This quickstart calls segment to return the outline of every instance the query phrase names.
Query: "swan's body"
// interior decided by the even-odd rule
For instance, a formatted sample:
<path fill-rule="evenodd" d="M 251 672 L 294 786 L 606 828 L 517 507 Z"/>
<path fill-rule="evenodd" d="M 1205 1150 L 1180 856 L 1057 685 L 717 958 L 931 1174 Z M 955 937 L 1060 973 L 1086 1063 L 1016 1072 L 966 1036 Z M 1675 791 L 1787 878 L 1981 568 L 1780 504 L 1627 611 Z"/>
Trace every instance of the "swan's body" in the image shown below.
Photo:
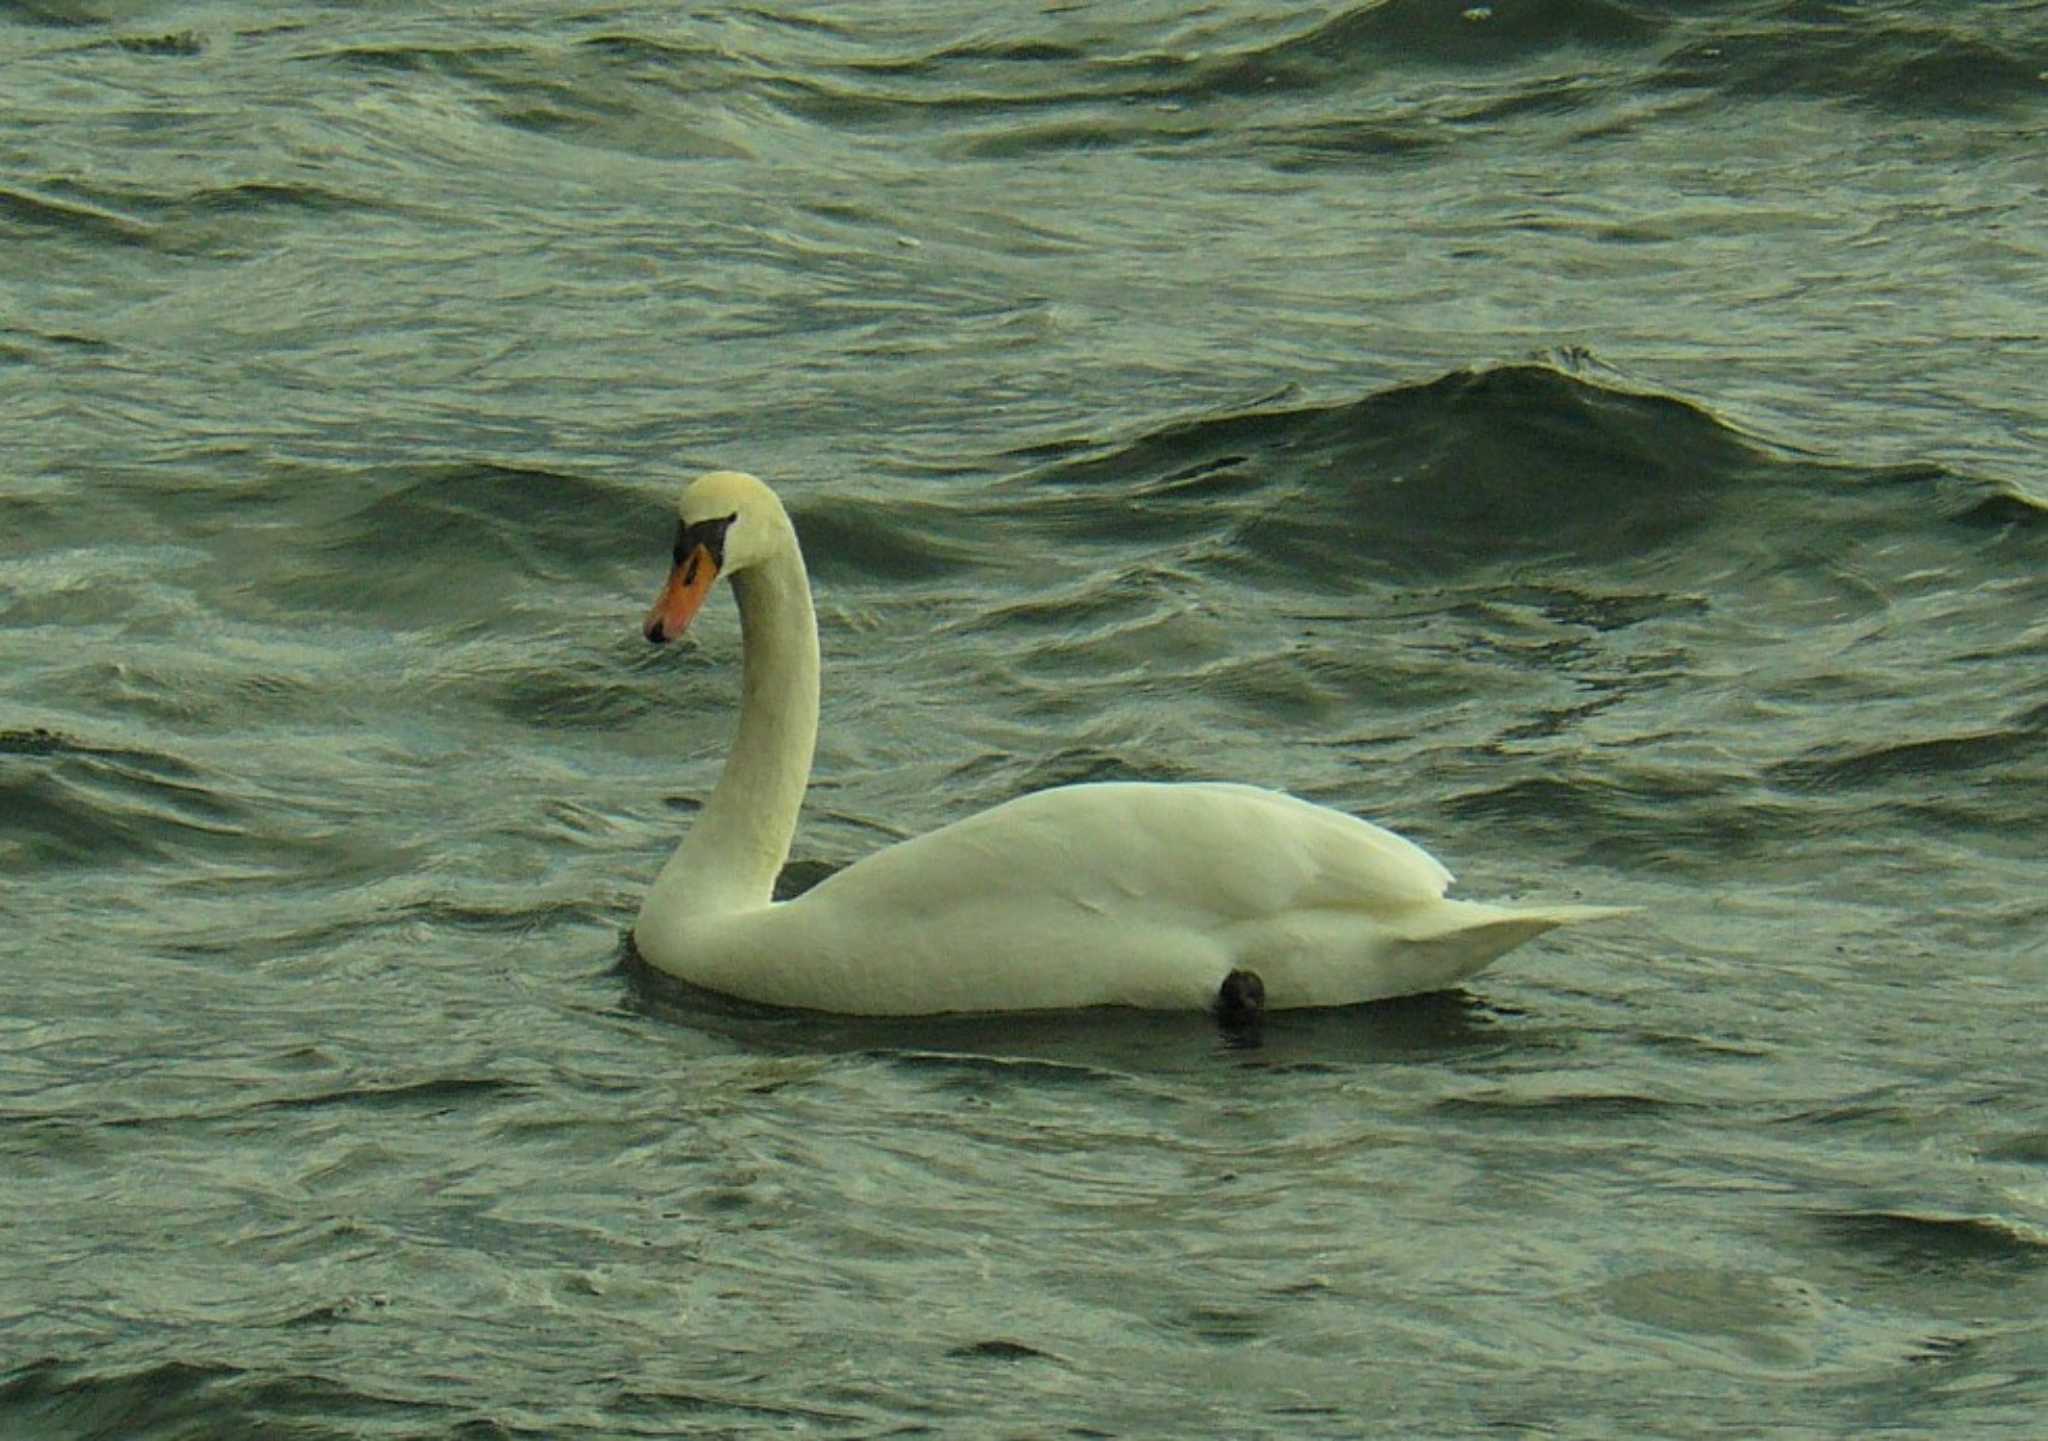
<path fill-rule="evenodd" d="M 1269 1008 L 1340 1005 L 1445 988 L 1475 973 L 1512 946 L 1559 925 L 1618 913 L 1606 907 L 1513 908 L 1444 898 L 1451 874 L 1419 847 L 1376 825 L 1275 792 L 1233 784 L 1088 784 L 1033 793 L 861 859 L 791 901 L 773 902 L 771 885 L 788 854 L 816 740 L 819 660 L 813 606 L 796 535 L 774 493 L 753 477 L 721 471 L 698 479 L 682 495 L 675 569 L 645 628 L 656 643 L 682 632 L 720 572 L 731 576 L 741 612 L 745 656 L 741 724 L 724 772 L 702 814 L 647 896 L 633 934 L 647 963 L 698 985 L 760 1003 L 871 1015 L 1123 1005 L 1159 1009 L 1211 1009 L 1249 974 Z"/>

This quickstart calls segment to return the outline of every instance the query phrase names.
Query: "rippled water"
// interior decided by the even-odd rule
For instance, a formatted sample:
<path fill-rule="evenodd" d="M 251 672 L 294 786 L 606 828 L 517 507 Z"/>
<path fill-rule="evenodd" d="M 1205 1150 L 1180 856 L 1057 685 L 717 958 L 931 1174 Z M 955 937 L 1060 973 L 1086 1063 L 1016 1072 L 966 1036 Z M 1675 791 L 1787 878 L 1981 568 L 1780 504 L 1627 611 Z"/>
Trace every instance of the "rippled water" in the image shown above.
<path fill-rule="evenodd" d="M 2048 898 L 2048 421 L 2048 10 L 2029 4 L 1594 3 L 988 7 L 207 7 L 43 1 L 0 12 L 0 916 L 9 939 L 0 1062 L 0 1430 L 59 1437 L 730 1435 L 2033 1435 L 2048 1394 Z M 738 629 L 721 599 L 685 648 L 651 652 L 635 628 L 666 558 L 674 486 L 712 463 L 759 470 L 790 499 L 818 584 L 827 668 L 823 743 L 791 882 L 1038 785 L 1112 776 L 1239 779 L 1284 788 L 1397 827 L 1443 856 L 1469 894 L 1638 904 L 1639 920 L 1546 938 L 1450 996 L 1278 1018 L 1245 1047 L 1197 1017 L 1109 1015 L 875 1023 L 763 1014 L 684 994 L 628 962 L 624 927 L 720 763 L 736 705 Z"/>

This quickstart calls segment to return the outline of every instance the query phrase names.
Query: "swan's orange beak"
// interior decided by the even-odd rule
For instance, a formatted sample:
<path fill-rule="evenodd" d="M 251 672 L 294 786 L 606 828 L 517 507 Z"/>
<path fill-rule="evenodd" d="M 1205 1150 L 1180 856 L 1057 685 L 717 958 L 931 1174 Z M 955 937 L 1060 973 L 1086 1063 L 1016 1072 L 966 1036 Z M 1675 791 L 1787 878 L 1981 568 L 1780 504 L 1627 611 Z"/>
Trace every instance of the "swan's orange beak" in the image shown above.
<path fill-rule="evenodd" d="M 682 634 L 704 603 L 719 572 L 719 564 L 705 545 L 696 544 L 678 560 L 645 620 L 644 633 L 649 642 L 660 645 Z"/>

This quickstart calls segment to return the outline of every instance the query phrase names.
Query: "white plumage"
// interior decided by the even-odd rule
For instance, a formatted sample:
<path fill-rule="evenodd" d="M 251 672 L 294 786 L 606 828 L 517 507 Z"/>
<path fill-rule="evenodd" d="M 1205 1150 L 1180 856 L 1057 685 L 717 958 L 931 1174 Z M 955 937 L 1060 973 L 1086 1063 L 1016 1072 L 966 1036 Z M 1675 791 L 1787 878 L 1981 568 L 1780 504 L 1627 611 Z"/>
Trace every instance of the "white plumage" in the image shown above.
<path fill-rule="evenodd" d="M 682 494 L 675 568 L 645 627 L 657 643 L 682 632 L 720 573 L 730 577 L 741 609 L 745 658 L 741 726 L 714 795 L 646 898 L 633 934 L 646 962 L 695 984 L 761 1003 L 871 1016 L 1119 1005 L 1163 1009 L 1209 1009 L 1233 972 L 1257 974 L 1267 1008 L 1340 1005 L 1445 988 L 1475 973 L 1514 945 L 1562 924 L 1623 913 L 1595 906 L 1506 907 L 1444 898 L 1451 873 L 1414 843 L 1359 819 L 1273 791 L 1237 784 L 1086 783 L 1027 795 L 861 859 L 790 902 L 771 901 L 772 882 L 788 854 L 816 740 L 819 660 L 814 614 L 797 537 L 773 491 L 751 476 L 719 471 L 696 480 Z"/>

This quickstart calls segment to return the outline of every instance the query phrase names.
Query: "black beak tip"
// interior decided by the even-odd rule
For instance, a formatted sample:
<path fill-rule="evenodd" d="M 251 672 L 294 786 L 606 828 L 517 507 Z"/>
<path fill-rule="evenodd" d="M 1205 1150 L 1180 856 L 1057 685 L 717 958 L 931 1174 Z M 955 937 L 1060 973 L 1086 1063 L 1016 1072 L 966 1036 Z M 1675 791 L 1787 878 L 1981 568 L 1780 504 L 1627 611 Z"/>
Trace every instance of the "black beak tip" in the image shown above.
<path fill-rule="evenodd" d="M 665 644 L 669 638 L 658 620 L 647 622 L 643 632 L 646 639 L 650 644 L 658 646 Z"/>

